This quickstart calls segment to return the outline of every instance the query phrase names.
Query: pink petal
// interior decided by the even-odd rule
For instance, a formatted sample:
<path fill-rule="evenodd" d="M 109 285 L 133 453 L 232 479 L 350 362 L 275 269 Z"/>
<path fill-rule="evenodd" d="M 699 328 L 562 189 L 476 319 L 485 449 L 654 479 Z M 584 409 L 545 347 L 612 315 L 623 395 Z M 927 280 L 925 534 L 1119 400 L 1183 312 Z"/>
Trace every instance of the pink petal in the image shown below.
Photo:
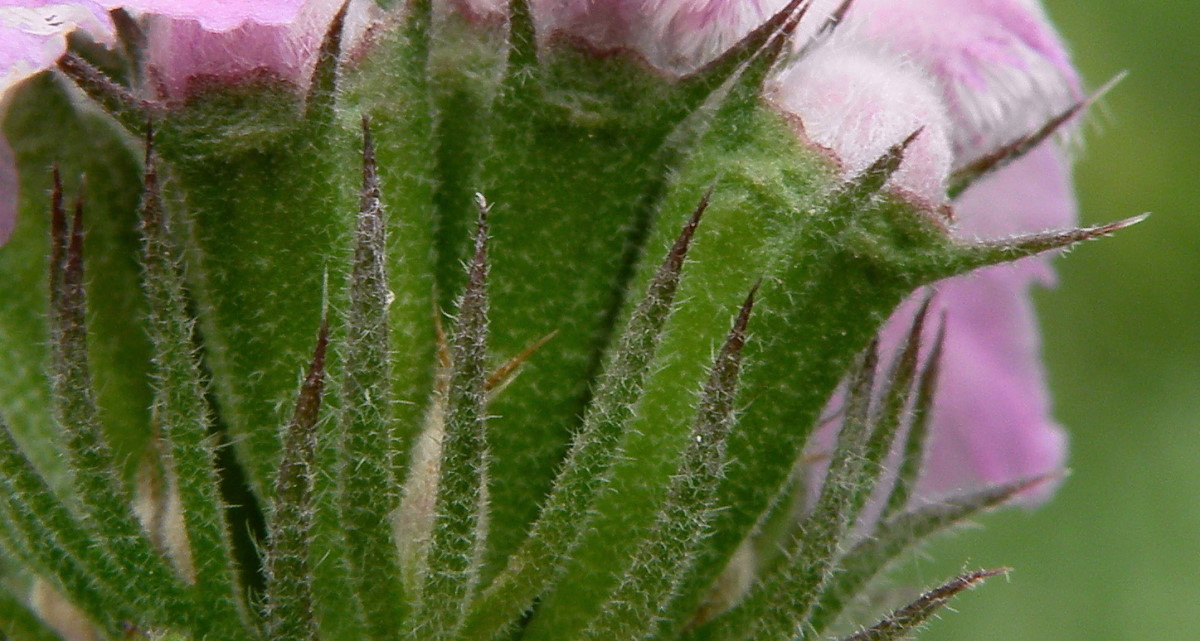
<path fill-rule="evenodd" d="M 659 70 L 677 74 L 692 71 L 716 57 L 788 4 L 789 0 L 533 0 L 533 7 L 540 34 L 546 39 L 560 34 L 584 42 L 598 51 L 628 50 L 643 57 Z M 454 7 L 473 20 L 496 22 L 504 18 L 507 0 L 453 0 Z M 833 9 L 840 0 L 815 0 L 810 10 L 801 34 L 811 33 Z"/>
<path fill-rule="evenodd" d="M 941 85 L 949 109 L 958 124 L 954 137 L 955 151 L 964 162 L 1036 128 L 1079 98 L 1079 81 L 1061 41 L 1038 4 L 1031 0 L 864 0 L 856 4 L 850 16 L 861 36 L 883 44 L 899 55 L 925 68 Z"/>
<path fill-rule="evenodd" d="M 271 21 L 289 14 L 282 9 L 256 10 L 257 2 L 239 11 L 214 12 L 205 19 L 176 19 L 156 15 L 150 24 L 146 63 L 159 89 L 172 99 L 185 100 L 192 90 L 213 81 L 237 82 L 265 72 L 305 90 L 313 71 L 320 46 L 330 23 L 342 4 L 341 0 L 310 0 L 290 15 L 290 21 L 282 24 L 258 22 L 257 18 L 243 20 L 240 25 L 226 31 L 215 31 L 213 24 L 228 24 L 252 14 Z M 352 40 L 363 31 L 371 16 L 370 4 L 366 2 L 352 2 L 347 28 Z M 214 17 L 224 20 L 213 23 Z"/>
<path fill-rule="evenodd" d="M 918 488 L 922 497 L 942 496 L 1057 472 L 1063 468 L 1067 450 L 1064 430 L 1051 419 L 1036 319 L 1029 290 L 1046 268 L 1043 261 L 1035 259 L 1029 263 L 996 267 L 941 284 L 938 289 L 939 306 L 946 311 L 946 342 L 939 389 L 935 401 L 929 452 Z M 1041 484 L 1030 501 L 1047 497 L 1053 487 Z"/>
<path fill-rule="evenodd" d="M 103 2 L 106 8 L 113 9 L 120 7 L 137 12 L 178 19 L 195 20 L 204 29 L 210 31 L 229 31 L 250 22 L 262 25 L 283 25 L 292 22 L 305 6 L 311 4 L 308 0 L 129 0 Z"/>
<path fill-rule="evenodd" d="M 829 150 L 840 163 L 846 177 L 862 172 L 893 146 L 917 131 L 922 131 L 908 149 L 900 169 L 892 179 L 891 186 L 905 191 L 926 203 L 939 204 L 944 200 L 945 184 L 953 159 L 948 134 L 952 125 L 943 108 L 939 91 L 920 70 L 896 63 L 878 50 L 836 38 L 780 74 L 771 85 L 771 100 L 783 110 L 796 116 L 803 125 L 803 134 L 809 141 Z"/>

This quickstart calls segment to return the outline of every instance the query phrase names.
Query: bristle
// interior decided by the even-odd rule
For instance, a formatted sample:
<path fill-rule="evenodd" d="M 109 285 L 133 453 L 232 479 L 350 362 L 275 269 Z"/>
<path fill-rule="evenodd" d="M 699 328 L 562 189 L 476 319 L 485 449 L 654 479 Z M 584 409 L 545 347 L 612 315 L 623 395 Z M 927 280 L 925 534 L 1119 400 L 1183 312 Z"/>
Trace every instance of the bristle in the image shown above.
<path fill-rule="evenodd" d="M 906 508 L 915 488 L 925 457 L 929 427 L 945 341 L 945 314 L 943 311 L 925 366 L 919 374 L 915 395 L 912 404 L 912 414 L 905 439 L 900 465 L 895 482 L 882 515 L 884 519 Z M 923 319 L 927 313 L 932 297 L 926 301 L 918 318 Z M 910 336 L 910 340 L 920 340 L 922 329 L 916 329 Z"/>
<path fill-rule="evenodd" d="M 1000 506 L 1056 477 L 1049 475 L 996 487 L 922 506 L 911 511 L 895 515 L 878 524 L 869 536 L 860 541 L 842 557 L 839 571 L 825 589 L 810 621 L 811 627 L 819 633 L 825 631 L 862 590 L 888 567 L 904 558 L 904 554 L 936 534 L 950 530 L 967 522 L 972 518 Z"/>
<path fill-rule="evenodd" d="M 688 92 L 701 102 L 730 79 L 740 73 L 757 57 L 763 58 L 767 64 L 772 64 L 781 51 L 783 45 L 812 5 L 812 0 L 791 0 L 788 4 L 717 57 L 700 68 L 684 77 L 681 82 Z"/>
<path fill-rule="evenodd" d="M 820 28 L 814 33 L 812 37 L 797 50 L 796 58 L 800 59 L 832 36 L 845 21 L 846 16 L 854 5 L 854 0 L 843 0 L 839 6 L 830 14 Z"/>
<path fill-rule="evenodd" d="M 509 18 L 508 51 L 509 74 L 524 73 L 537 66 L 537 54 L 538 44 L 533 12 L 530 0 L 509 0 L 508 7 Z"/>
<path fill-rule="evenodd" d="M 149 116 L 158 110 L 158 106 L 150 102 L 138 98 L 128 89 L 115 82 L 97 68 L 77 54 L 69 51 L 58 62 L 57 68 L 70 79 L 86 94 L 101 106 L 131 133 L 140 134 L 143 126 Z"/>

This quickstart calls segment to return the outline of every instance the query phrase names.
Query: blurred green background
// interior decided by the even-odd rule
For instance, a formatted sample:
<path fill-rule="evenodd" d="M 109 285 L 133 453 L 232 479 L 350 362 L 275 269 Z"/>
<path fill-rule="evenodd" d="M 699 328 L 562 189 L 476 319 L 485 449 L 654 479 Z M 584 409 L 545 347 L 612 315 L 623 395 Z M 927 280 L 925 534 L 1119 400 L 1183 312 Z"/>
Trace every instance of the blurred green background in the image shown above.
<path fill-rule="evenodd" d="M 1071 429 L 1071 474 L 1052 503 L 1032 511 L 1013 510 L 983 518 L 985 529 L 964 532 L 932 545 L 903 579 L 928 584 L 965 567 L 1010 565 L 1016 568 L 1007 582 L 1001 578 L 962 598 L 922 638 L 928 641 L 1200 640 L 1200 183 L 1200 5 L 1191 0 L 1046 0 L 1047 7 L 1064 34 L 1091 88 L 1124 69 L 1131 73 L 1090 117 L 1077 175 L 1082 214 L 1086 222 L 1110 221 L 1151 210 L 1151 220 L 1102 243 L 1088 244 L 1059 262 L 1061 287 L 1040 296 L 1045 345 L 1058 419 Z"/>

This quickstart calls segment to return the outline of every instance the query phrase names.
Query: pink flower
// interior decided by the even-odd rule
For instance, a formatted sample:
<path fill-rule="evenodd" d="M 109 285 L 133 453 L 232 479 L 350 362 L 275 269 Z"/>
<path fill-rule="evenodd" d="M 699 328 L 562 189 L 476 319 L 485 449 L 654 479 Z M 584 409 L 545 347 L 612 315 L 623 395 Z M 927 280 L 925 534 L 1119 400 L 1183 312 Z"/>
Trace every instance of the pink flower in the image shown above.
<path fill-rule="evenodd" d="M 53 65 L 66 49 L 66 35 L 78 28 L 91 32 L 100 40 L 107 41 L 111 40 L 112 24 L 107 14 L 100 5 L 88 2 L 52 2 L 48 0 L 7 0 L 0 8 L 0 97 L 9 88 L 25 78 Z"/>
<path fill-rule="evenodd" d="M 0 95 L 22 80 L 52 66 L 66 50 L 66 36 L 79 28 L 101 42 L 112 43 L 114 26 L 106 11 L 121 7 L 137 12 L 172 18 L 195 20 L 206 30 L 218 32 L 231 30 L 249 22 L 264 25 L 286 25 L 292 22 L 305 4 L 305 0 L 210 0 L 202 3 L 183 0 L 133 0 L 129 2 L 89 1 L 55 2 L 51 0 L 3 0 L 0 4 Z"/>

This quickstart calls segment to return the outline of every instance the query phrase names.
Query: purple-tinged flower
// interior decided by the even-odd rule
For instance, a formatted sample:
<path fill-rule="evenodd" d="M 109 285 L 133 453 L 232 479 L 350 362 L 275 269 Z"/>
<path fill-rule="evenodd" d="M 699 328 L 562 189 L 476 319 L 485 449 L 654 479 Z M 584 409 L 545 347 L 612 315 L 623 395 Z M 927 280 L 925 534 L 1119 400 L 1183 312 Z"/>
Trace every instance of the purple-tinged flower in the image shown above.
<path fill-rule="evenodd" d="M 333 4 L 335 10 L 340 3 L 323 3 L 306 0 L 129 0 L 114 2 L 110 1 L 102 3 L 109 9 L 120 7 L 133 11 L 185 20 L 193 20 L 209 31 L 218 32 L 229 31 L 249 23 L 261 25 L 288 25 L 297 20 L 299 15 L 316 4 Z"/>
<path fill-rule="evenodd" d="M 796 115 L 800 130 L 798 134 L 817 146 L 829 150 L 845 176 L 853 176 L 866 169 L 891 147 L 917 130 L 921 132 L 909 147 L 899 170 L 891 179 L 891 187 L 900 190 L 931 206 L 938 206 L 944 199 L 946 180 L 954 160 L 950 139 L 953 126 L 936 88 L 921 70 L 912 65 L 897 64 L 894 57 L 877 47 L 863 46 L 838 38 L 810 54 L 803 61 L 783 71 L 772 84 L 770 98 L 780 110 Z"/>
<path fill-rule="evenodd" d="M 113 27 L 108 15 L 99 4 L 88 2 L 51 2 L 44 0 L 9 0 L 0 5 L 0 98 L 11 87 L 25 78 L 52 66 L 66 49 L 66 35 L 77 29 L 84 29 L 103 41 L 110 41 Z"/>
<path fill-rule="evenodd" d="M 942 88 L 948 109 L 955 119 L 954 141 L 959 160 L 965 162 L 1035 129 L 1080 99 L 1079 81 L 1065 49 L 1036 0 L 923 0 L 917 3 L 903 0 L 868 0 L 857 5 L 852 13 L 861 37 L 883 44 L 886 48 L 923 67 Z"/>
<path fill-rule="evenodd" d="M 309 0 L 296 6 L 288 18 L 279 19 L 284 13 L 280 10 L 256 12 L 237 23 L 226 14 L 217 13 L 204 17 L 164 11 L 153 15 L 148 32 L 148 50 L 147 67 L 161 92 L 172 101 L 186 100 L 194 88 L 213 82 L 234 83 L 256 75 L 268 74 L 305 90 L 314 69 L 319 48 L 329 25 L 343 3 L 339 0 Z M 372 4 L 367 2 L 351 2 L 347 17 L 347 31 L 352 39 L 364 32 L 371 15 Z"/>
<path fill-rule="evenodd" d="M 70 2 L 53 2 L 49 0 L 5 0 L 0 6 L 0 95 L 25 78 L 53 66 L 66 49 L 66 36 L 76 30 L 82 30 L 101 42 L 112 42 L 114 26 L 106 10 L 122 8 L 145 14 L 185 20 L 194 20 L 204 29 L 216 32 L 231 30 L 250 22 L 263 25 L 286 25 L 294 21 L 306 4 L 315 4 L 304 0 L 255 0 L 251 1 L 215 0 L 196 2 L 181 0 L 134 0 L 130 2 L 93 2 L 85 0 Z"/>

